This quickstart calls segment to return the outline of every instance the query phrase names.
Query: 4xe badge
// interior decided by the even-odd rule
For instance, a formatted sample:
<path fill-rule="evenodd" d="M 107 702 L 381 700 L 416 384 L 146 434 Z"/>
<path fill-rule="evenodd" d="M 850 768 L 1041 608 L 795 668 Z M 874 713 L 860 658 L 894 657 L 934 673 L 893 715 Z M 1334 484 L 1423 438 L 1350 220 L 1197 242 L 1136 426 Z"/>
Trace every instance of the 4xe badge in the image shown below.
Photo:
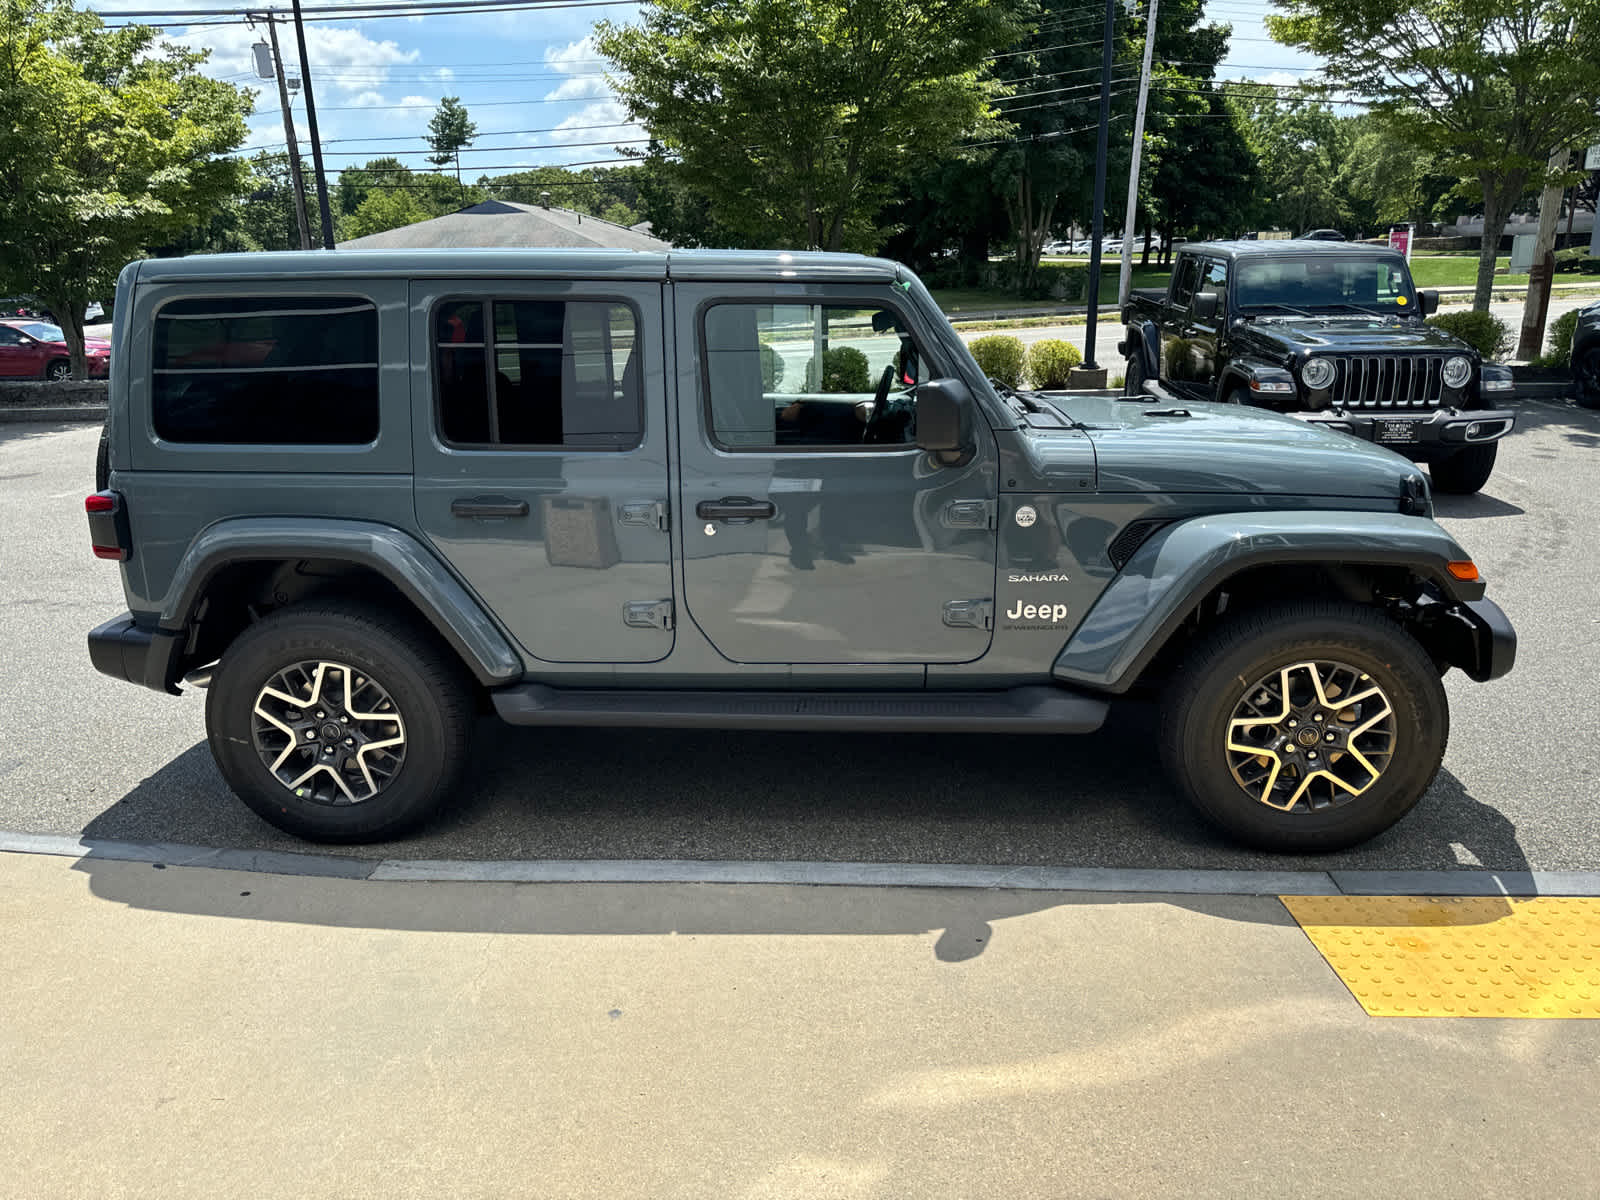
<path fill-rule="evenodd" d="M 1031 527 L 1037 521 L 1037 512 L 1032 506 L 1022 505 L 1016 510 L 1015 519 L 1018 526 L 1025 528 Z"/>

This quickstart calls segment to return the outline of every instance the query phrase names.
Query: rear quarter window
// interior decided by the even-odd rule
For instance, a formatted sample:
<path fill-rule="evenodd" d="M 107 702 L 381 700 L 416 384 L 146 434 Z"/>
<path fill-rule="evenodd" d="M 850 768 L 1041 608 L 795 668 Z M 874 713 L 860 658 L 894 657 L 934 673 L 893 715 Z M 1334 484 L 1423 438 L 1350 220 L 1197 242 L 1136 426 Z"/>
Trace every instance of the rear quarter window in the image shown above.
<path fill-rule="evenodd" d="M 358 445 L 373 442 L 378 434 L 379 393 L 378 312 L 375 303 L 363 297 L 281 296 L 183 299 L 166 303 L 154 316 L 151 388 L 153 424 L 158 437 L 177 443 L 315 445 Z"/>

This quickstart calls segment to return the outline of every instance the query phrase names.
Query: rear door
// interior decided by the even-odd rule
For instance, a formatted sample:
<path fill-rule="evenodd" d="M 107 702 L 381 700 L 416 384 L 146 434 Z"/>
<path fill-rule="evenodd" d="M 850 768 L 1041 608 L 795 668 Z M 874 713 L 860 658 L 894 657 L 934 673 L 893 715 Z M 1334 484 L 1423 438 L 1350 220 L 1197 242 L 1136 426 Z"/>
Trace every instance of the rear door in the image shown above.
<path fill-rule="evenodd" d="M 1160 379 L 1181 394 L 1194 396 L 1198 386 L 1198 372 L 1202 369 L 1193 340 L 1195 332 L 1191 317 L 1190 307 L 1200 282 L 1200 261 L 1195 255 L 1180 255 L 1173 273 L 1165 315 L 1161 325 L 1161 352 Z"/>
<path fill-rule="evenodd" d="M 434 546 L 531 656 L 553 662 L 600 663 L 647 662 L 665 658 L 673 646 L 663 339 L 660 285 L 651 281 L 415 280 L 410 287 L 416 510 L 419 524 Z"/>

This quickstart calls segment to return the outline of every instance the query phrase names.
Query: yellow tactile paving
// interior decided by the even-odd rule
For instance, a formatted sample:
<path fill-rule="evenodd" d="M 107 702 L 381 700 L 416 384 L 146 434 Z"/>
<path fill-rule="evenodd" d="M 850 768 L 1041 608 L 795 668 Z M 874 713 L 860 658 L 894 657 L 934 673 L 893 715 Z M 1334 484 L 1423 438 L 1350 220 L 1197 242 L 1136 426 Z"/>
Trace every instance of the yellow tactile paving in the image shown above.
<path fill-rule="evenodd" d="M 1600 898 L 1525 898 L 1327 897 L 1285 896 L 1282 902 L 1369 1015 L 1549 1018 L 1600 1018 Z"/>

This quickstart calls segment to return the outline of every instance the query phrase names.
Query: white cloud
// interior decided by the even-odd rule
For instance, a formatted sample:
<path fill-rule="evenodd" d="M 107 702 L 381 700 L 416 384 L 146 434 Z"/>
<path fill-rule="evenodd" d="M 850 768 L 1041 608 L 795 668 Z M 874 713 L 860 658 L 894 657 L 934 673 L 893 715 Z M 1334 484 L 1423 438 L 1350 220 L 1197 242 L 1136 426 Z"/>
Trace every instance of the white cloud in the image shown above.
<path fill-rule="evenodd" d="M 561 48 L 547 47 L 543 56 L 546 64 L 561 72 L 584 72 L 591 71 L 599 64 L 594 61 L 601 58 L 596 46 L 593 34 L 588 35 Z"/>
<path fill-rule="evenodd" d="M 391 66 L 416 62 L 421 57 L 421 50 L 403 50 L 393 40 L 375 41 L 354 28 L 331 28 L 318 24 L 306 28 L 307 50 L 313 81 L 320 95 L 328 87 L 346 93 L 367 92 L 386 83 Z M 207 73 L 237 82 L 245 75 L 254 80 L 253 44 L 267 39 L 265 28 L 251 29 L 241 24 L 198 28 L 166 40 L 198 49 L 211 49 Z M 279 44 L 287 74 L 298 73 L 298 55 L 290 28 L 280 25 Z"/>
<path fill-rule="evenodd" d="M 441 67 L 433 73 L 432 77 L 439 82 L 443 83 L 449 81 L 455 77 L 454 71 L 447 67 Z"/>
<path fill-rule="evenodd" d="M 603 78 L 592 76 L 567 78 L 552 91 L 546 94 L 545 99 L 550 101 L 612 98 L 612 92 Z"/>

